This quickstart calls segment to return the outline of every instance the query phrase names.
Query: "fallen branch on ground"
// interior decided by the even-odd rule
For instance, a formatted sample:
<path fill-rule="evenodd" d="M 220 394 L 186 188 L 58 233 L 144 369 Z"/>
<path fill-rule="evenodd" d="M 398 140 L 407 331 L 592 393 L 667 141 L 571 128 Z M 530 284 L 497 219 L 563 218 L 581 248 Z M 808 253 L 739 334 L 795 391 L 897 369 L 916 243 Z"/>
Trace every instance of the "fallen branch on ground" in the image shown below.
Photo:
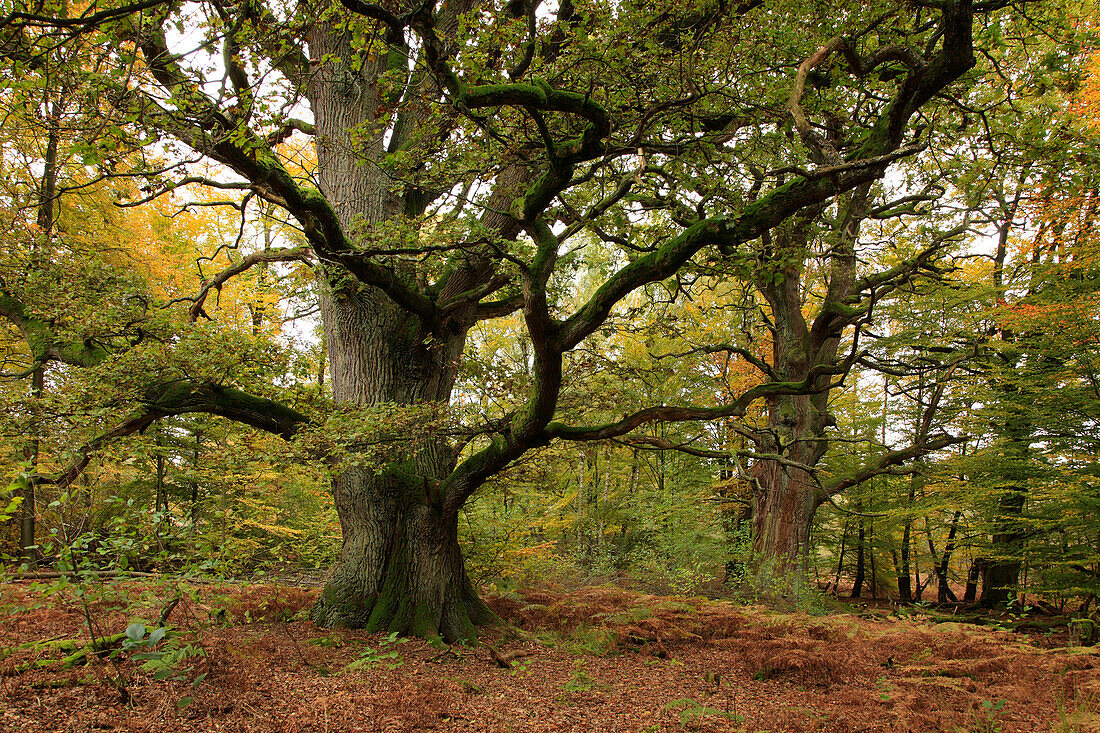
<path fill-rule="evenodd" d="M 7 656 L 18 650 L 34 648 L 51 648 L 61 652 L 72 652 L 59 659 L 40 659 L 24 663 L 2 672 L 3 676 L 15 676 L 33 669 L 43 669 L 56 664 L 62 669 L 70 668 L 79 663 L 89 663 L 93 656 L 124 640 L 128 636 L 123 632 L 92 641 L 66 639 L 42 642 L 35 642 L 0 651 L 0 657 Z"/>
<path fill-rule="evenodd" d="M 482 645 L 488 649 L 492 661 L 500 668 L 509 669 L 513 668 L 512 661 L 524 657 L 531 656 L 535 653 L 531 651 L 518 650 L 502 653 L 486 642 L 482 641 Z"/>

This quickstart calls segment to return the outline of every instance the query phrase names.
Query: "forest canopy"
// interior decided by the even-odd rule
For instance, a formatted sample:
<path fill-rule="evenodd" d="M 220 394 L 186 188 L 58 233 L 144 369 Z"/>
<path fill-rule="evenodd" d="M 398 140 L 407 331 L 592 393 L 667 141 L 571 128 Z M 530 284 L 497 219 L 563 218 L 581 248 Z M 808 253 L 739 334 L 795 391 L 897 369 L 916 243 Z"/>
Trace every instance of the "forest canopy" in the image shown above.
<path fill-rule="evenodd" d="M 566 566 L 690 591 L 720 576 L 756 587 L 798 589 L 819 578 L 918 601 L 934 578 L 938 597 L 1005 605 L 1029 591 L 1054 604 L 1092 603 L 1100 573 L 1096 453 L 1097 379 L 1095 22 L 1088 4 L 997 0 L 621 2 L 303 2 L 291 7 L 255 1 L 44 2 L 5 4 L 0 15 L 0 165 L 2 373 L 5 488 L 0 511 L 12 565 L 195 567 L 237 572 L 286 563 L 330 568 L 312 618 L 318 623 L 467 640 L 493 618 L 477 587 Z"/>

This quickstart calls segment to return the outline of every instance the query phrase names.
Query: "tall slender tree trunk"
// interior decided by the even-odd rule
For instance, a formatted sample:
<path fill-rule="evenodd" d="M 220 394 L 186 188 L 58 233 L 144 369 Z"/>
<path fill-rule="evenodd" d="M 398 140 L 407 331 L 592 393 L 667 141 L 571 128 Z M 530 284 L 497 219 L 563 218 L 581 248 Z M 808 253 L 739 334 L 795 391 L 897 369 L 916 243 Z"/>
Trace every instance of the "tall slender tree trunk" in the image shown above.
<path fill-rule="evenodd" d="M 45 241 L 32 249 L 32 259 L 48 259 L 50 252 L 49 240 L 57 217 L 58 177 L 58 152 L 60 137 L 61 94 L 55 99 L 51 99 L 52 93 L 47 90 L 47 97 L 43 104 L 48 130 L 43 165 L 43 175 L 39 186 L 36 222 Z M 20 550 L 24 560 L 32 564 L 37 560 L 38 554 L 35 538 L 36 530 L 36 479 L 31 478 L 23 482 L 20 522 Z M 36 401 L 42 398 L 45 387 L 45 366 L 40 363 L 35 366 L 31 375 L 31 398 Z M 36 474 L 39 462 L 40 442 L 36 436 L 25 449 L 25 458 L 31 474 Z"/>
<path fill-rule="evenodd" d="M 36 482 L 32 477 L 22 482 L 20 513 L 20 553 L 25 561 L 32 564 L 37 561 L 38 555 L 35 538 L 36 530 Z M 38 399 L 43 395 L 45 367 L 39 365 L 33 371 L 31 377 L 31 394 L 33 399 Z M 35 437 L 25 449 L 25 459 L 32 474 L 37 471 L 40 447 L 39 440 Z"/>
<path fill-rule="evenodd" d="M 975 602 L 977 595 L 978 584 L 982 574 L 982 568 L 985 563 L 984 558 L 975 558 L 972 562 L 968 571 L 964 595 L 963 602 L 967 603 L 971 603 Z"/>
<path fill-rule="evenodd" d="M 900 561 L 897 565 L 898 600 L 902 603 L 911 603 L 913 599 L 911 580 L 910 553 L 911 535 L 911 519 L 906 519 L 903 526 L 902 540 L 900 550 Z"/>
<path fill-rule="evenodd" d="M 840 579 L 843 570 L 847 539 L 849 530 L 850 518 L 847 518 L 843 525 L 840 545 L 836 570 L 833 582 L 833 594 L 837 596 L 838 592 Z"/>
<path fill-rule="evenodd" d="M 864 518 L 862 515 L 863 509 L 862 499 L 857 499 L 856 508 L 858 525 L 856 549 L 857 553 L 856 558 L 856 566 L 855 573 L 851 595 L 852 598 L 860 598 L 866 575 L 865 554 L 865 546 L 866 536 Z"/>
<path fill-rule="evenodd" d="M 1026 502 L 1028 466 L 1033 429 L 1027 395 L 1017 382 L 1020 370 L 1026 366 L 1013 348 L 1004 348 L 995 358 L 999 359 L 1005 376 L 1003 380 L 995 380 L 992 385 L 1004 414 L 998 425 L 998 437 L 1002 445 L 1002 457 L 993 470 L 997 497 L 994 510 L 990 555 L 982 565 L 982 591 L 980 602 L 985 607 L 1003 606 L 1016 596 L 1026 533 L 1021 519 Z M 1022 194 L 1018 191 L 1014 199 L 1009 203 L 1006 217 L 999 227 L 998 244 L 994 259 L 993 279 L 999 305 L 1005 305 L 1005 290 L 1004 273 L 1009 235 Z M 1018 338 L 1011 330 L 1002 328 L 997 332 L 1003 344 L 1012 345 Z"/>
<path fill-rule="evenodd" d="M 166 468 L 165 453 L 166 449 L 166 442 L 162 424 L 158 421 L 154 427 L 155 463 L 155 486 L 154 507 L 155 513 L 167 509 L 166 484 L 165 480 Z"/>
<path fill-rule="evenodd" d="M 869 522 L 868 543 L 869 541 L 868 552 L 869 562 L 871 573 L 871 587 L 872 599 L 878 601 L 878 595 L 877 568 L 874 552 L 874 521 Z"/>

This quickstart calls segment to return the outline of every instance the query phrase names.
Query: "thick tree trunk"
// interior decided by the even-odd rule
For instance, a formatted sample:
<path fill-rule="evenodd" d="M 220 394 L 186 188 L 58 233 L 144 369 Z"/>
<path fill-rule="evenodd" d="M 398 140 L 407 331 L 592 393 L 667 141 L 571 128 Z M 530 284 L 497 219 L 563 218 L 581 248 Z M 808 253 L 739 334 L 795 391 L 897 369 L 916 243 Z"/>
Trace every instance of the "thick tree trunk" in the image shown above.
<path fill-rule="evenodd" d="M 756 450 L 776 457 L 760 458 L 754 465 L 754 553 L 758 565 L 757 582 L 769 580 L 768 574 L 793 577 L 800 585 L 808 558 L 810 532 L 816 509 L 825 499 L 811 473 L 827 450 L 826 427 L 834 422 L 828 411 L 831 371 L 837 366 L 840 339 L 851 320 L 836 316 L 831 303 L 844 303 L 853 287 L 856 265 L 855 244 L 868 199 L 870 186 L 862 186 L 844 197 L 837 208 L 841 225 L 835 230 L 830 253 L 829 284 L 823 308 L 811 325 L 803 315 L 802 265 L 812 250 L 813 222 L 825 207 L 816 207 L 774 231 L 772 239 L 776 257 L 786 265 L 773 276 L 757 282 L 758 289 L 770 306 L 772 319 L 772 364 L 775 377 L 783 381 L 808 383 L 810 394 L 773 396 L 767 402 L 768 430 L 756 432 Z"/>
<path fill-rule="evenodd" d="M 343 471 L 333 479 L 334 502 L 340 518 L 343 540 L 340 556 L 311 617 L 320 625 L 394 631 L 428 637 L 440 635 L 448 641 L 473 641 L 475 625 L 489 623 L 495 617 L 479 599 L 466 573 L 457 538 L 457 514 L 444 512 L 437 485 L 454 469 L 455 456 L 447 444 L 441 441 L 418 447 L 415 456 L 395 455 L 380 472 L 357 469 Z M 448 401 L 465 336 L 464 332 L 443 343 L 426 337 L 415 316 L 409 316 L 378 291 L 361 289 L 354 292 L 339 292 L 322 299 L 334 398 L 341 402 L 367 406 L 385 403 L 412 405 Z"/>
<path fill-rule="evenodd" d="M 399 447 L 381 471 L 351 469 L 334 476 L 332 490 L 344 538 L 339 558 L 312 615 L 321 625 L 386 630 L 454 641 L 475 639 L 474 626 L 494 619 L 488 608 L 479 600 L 465 570 L 457 540 L 457 510 L 444 511 L 438 486 L 455 468 L 456 456 L 443 439 L 408 451 Z M 430 332 L 420 317 L 407 311 L 378 289 L 355 281 L 340 266 L 326 266 L 329 287 L 320 300 L 333 396 L 337 402 L 364 407 L 385 404 L 410 406 L 449 402 L 471 319 L 459 314 Z M 310 80 L 310 96 L 316 124 L 319 185 L 347 232 L 365 232 L 411 210 L 380 163 L 385 155 L 384 134 L 363 135 L 363 130 L 379 127 L 378 114 L 390 115 L 376 81 L 389 62 L 384 52 L 356 67 L 339 61 L 324 61 Z M 320 22 L 312 31 L 309 48 L 314 59 L 351 59 L 357 56 L 346 35 Z M 397 277 L 412 276 L 399 259 L 389 263 Z M 457 293 L 472 285 L 455 276 Z"/>
<path fill-rule="evenodd" d="M 758 489 L 754 494 L 754 552 L 758 560 L 758 580 L 768 584 L 773 580 L 788 576 L 798 584 L 803 578 L 812 521 L 818 504 L 815 490 L 803 471 L 786 467 L 774 460 L 760 463 L 755 473 Z"/>
<path fill-rule="evenodd" d="M 979 603 L 986 607 L 998 607 L 1006 605 L 1017 597 L 1022 558 L 1026 541 L 1025 525 L 1022 519 L 1027 497 L 1026 468 L 1029 458 L 1028 437 L 1031 427 L 1024 420 L 1014 419 L 1005 431 L 1008 439 L 1004 459 L 1008 481 L 999 487 L 1001 493 L 997 500 L 994 519 L 994 529 L 991 539 L 991 556 L 982 568 L 982 593 Z"/>
<path fill-rule="evenodd" d="M 1031 416 L 1032 406 L 1025 391 L 1017 381 L 1020 371 L 1027 366 L 1013 348 L 1000 350 L 998 357 L 1005 374 L 1004 381 L 994 379 L 992 386 L 1004 415 L 997 427 L 1001 444 L 1001 457 L 992 467 L 998 493 L 994 512 L 990 554 L 982 566 L 982 591 L 980 602 L 985 607 L 1004 606 L 1017 595 L 1023 549 L 1026 537 L 1021 519 L 1026 502 L 1031 443 L 1034 431 Z M 993 275 L 999 306 L 1005 303 L 1004 271 L 1009 235 L 1014 224 L 1014 215 L 1021 198 L 1019 191 L 1011 204 L 1009 216 L 1000 225 Z M 1018 338 L 1010 329 L 1001 328 L 997 333 L 1004 344 L 1013 344 Z"/>
<path fill-rule="evenodd" d="M 478 598 L 467 575 L 457 540 L 457 514 L 444 512 L 438 492 L 438 483 L 454 469 L 455 455 L 443 441 L 419 447 L 414 457 L 395 455 L 380 472 L 358 469 L 345 470 L 333 479 L 333 497 L 341 522 L 343 542 L 338 561 L 312 614 L 317 624 L 393 631 L 424 636 L 442 635 L 447 641 L 474 640 L 474 625 L 490 622 L 494 616 Z M 378 291 L 361 291 L 324 297 L 323 308 L 334 395 L 338 401 L 360 405 L 390 403 L 409 406 L 449 400 L 464 333 L 445 343 L 431 341 L 421 332 L 417 319 L 404 313 Z"/>
<path fill-rule="evenodd" d="M 370 631 L 391 631 L 428 637 L 441 636 L 448 641 L 473 641 L 476 637 L 475 626 L 491 622 L 495 617 L 477 595 L 467 575 L 457 539 L 457 517 L 442 515 L 422 492 L 419 496 L 403 479 L 381 478 L 360 470 L 342 472 L 334 481 L 334 493 L 343 531 L 343 545 L 337 564 L 311 616 L 318 625 L 363 628 Z"/>
<path fill-rule="evenodd" d="M 767 586 L 778 580 L 781 585 L 800 586 L 804 580 L 808 560 L 810 534 L 816 510 L 823 498 L 807 469 L 816 466 L 825 448 L 824 429 L 828 418 L 821 395 L 779 396 L 769 401 L 770 424 L 773 428 L 774 443 L 766 446 L 766 451 L 775 454 L 784 453 L 782 460 L 772 459 L 758 460 L 753 469 L 754 484 L 753 505 L 754 553 L 758 585 Z"/>
<path fill-rule="evenodd" d="M 990 560 L 983 569 L 981 605 L 990 608 L 1004 606 L 1017 597 L 1021 561 L 1014 559 L 1005 560 Z"/>

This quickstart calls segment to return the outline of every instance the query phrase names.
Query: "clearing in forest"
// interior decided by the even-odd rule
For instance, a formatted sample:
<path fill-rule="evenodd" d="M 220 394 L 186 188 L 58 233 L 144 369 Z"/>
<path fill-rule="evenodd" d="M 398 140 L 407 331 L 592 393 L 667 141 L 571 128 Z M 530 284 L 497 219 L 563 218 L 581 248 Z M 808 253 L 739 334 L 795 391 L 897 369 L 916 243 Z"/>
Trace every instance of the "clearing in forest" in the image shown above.
<path fill-rule="evenodd" d="M 612 588 L 529 592 L 491 599 L 494 609 L 515 628 L 486 632 L 483 646 L 449 648 L 390 635 L 318 628 L 304 618 L 316 591 L 283 586 L 126 582 L 92 586 L 43 589 L 17 582 L 0 587 L 0 696 L 0 730 L 13 732 L 117 730 L 136 731 L 644 731 L 1100 731 L 1100 651 L 1071 645 L 1063 627 L 1032 633 L 958 623 L 939 623 L 918 614 L 881 611 L 812 616 L 691 598 L 651 596 Z M 89 622 L 109 648 L 88 661 Z"/>

